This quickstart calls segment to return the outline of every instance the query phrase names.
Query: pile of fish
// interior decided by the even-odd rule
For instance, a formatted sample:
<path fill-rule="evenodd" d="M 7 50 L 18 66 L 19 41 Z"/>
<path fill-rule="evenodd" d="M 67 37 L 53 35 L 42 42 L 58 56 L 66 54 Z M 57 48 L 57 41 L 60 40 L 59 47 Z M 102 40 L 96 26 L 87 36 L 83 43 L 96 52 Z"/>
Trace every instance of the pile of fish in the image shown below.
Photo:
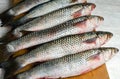
<path fill-rule="evenodd" d="M 108 42 L 113 36 L 114 35 L 110 32 L 104 31 L 95 31 L 95 29 L 102 24 L 104 20 L 103 17 L 96 15 L 91 15 L 92 11 L 95 9 L 96 5 L 93 3 L 89 3 L 88 4 L 86 0 L 23 0 L 18 4 L 12 7 L 6 11 L 1 14 L 0 13 L 0 17 L 2 24 L 1 28 L 2 27 L 6 28 L 7 32 L 0 38 L 0 68 L 1 68 L 3 72 L 0 78 L 1 79 L 53 79 L 70 77 L 79 75 L 84 74 L 99 67 L 109 60 L 119 51 L 117 48 L 111 47 L 100 47 L 102 46 Z M 19 55 L 15 56 L 18 51 L 22 51 L 23 50 L 27 50 L 27 52 Z M 17 19 L 13 19 L 17 16 L 22 14 L 23 13 L 25 14 L 24 15 Z M 3 73 L 5 73 L 4 78 L 3 77 Z M 29 65 L 30 68 L 26 69 Z"/>

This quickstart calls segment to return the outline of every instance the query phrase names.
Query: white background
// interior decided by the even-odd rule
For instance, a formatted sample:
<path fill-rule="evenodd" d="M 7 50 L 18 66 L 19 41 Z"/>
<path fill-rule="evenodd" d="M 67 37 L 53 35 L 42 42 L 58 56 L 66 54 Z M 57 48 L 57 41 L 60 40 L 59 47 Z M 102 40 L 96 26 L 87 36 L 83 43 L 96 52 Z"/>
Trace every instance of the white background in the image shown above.
<path fill-rule="evenodd" d="M 97 6 L 93 13 L 93 14 L 98 15 L 100 15 L 104 17 L 105 19 L 104 23 L 100 26 L 97 30 L 109 31 L 113 33 L 114 35 L 112 39 L 105 45 L 104 46 L 112 47 L 116 47 L 120 49 L 120 0 L 88 0 L 88 2 L 92 2 L 96 4 Z M 120 53 L 118 53 L 113 59 L 108 62 L 107 63 L 107 67 L 110 78 L 111 79 L 120 79 Z M 3 11 L 7 9 L 10 4 L 10 2 L 9 2 L 10 0 L 0 0 L 0 14 Z M 0 34 L 1 36 L 2 32 L 5 32 L 5 29 L 4 28 L 0 28 Z"/>

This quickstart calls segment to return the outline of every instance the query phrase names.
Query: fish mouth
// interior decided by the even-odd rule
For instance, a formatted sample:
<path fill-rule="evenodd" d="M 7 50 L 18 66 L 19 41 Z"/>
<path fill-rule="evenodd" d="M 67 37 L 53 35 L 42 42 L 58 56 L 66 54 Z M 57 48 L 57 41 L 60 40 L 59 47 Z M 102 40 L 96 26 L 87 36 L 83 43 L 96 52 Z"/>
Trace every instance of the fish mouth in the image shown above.
<path fill-rule="evenodd" d="M 110 32 L 109 31 L 107 35 L 108 39 L 109 39 L 113 37 L 113 33 Z"/>
<path fill-rule="evenodd" d="M 119 51 L 119 50 L 120 49 L 111 47 L 109 48 L 103 48 L 107 50 L 103 51 L 104 60 L 107 61 L 116 55 Z"/>
<path fill-rule="evenodd" d="M 91 10 L 93 11 L 96 7 L 96 5 L 92 3 L 91 4 Z"/>
<path fill-rule="evenodd" d="M 98 41 L 99 39 L 99 44 L 102 45 L 103 45 L 110 40 L 113 36 L 114 35 L 110 32 L 108 32 L 100 31 L 96 33 L 97 35 Z"/>
<path fill-rule="evenodd" d="M 98 16 L 100 20 L 100 21 L 104 21 L 104 18 L 100 16 Z"/>
<path fill-rule="evenodd" d="M 119 49 L 117 48 L 112 48 L 111 54 L 114 56 L 115 54 L 119 52 Z"/>
<path fill-rule="evenodd" d="M 91 16 L 88 18 L 91 24 L 95 27 L 97 27 L 103 23 L 104 19 L 103 17 L 94 15 L 92 16 Z"/>
<path fill-rule="evenodd" d="M 113 33 L 109 32 L 101 31 L 100 31 L 96 32 L 96 33 L 99 38 L 106 37 L 108 39 L 112 38 L 113 37 Z"/>

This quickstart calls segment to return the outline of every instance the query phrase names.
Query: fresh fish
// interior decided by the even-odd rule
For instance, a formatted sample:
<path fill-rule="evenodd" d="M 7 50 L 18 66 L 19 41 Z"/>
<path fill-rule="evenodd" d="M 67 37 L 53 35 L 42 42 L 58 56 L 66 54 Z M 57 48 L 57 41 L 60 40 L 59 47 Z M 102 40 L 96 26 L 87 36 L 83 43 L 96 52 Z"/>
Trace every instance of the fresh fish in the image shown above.
<path fill-rule="evenodd" d="M 13 26 L 16 26 L 17 24 L 17 26 L 25 23 L 30 20 L 39 16 L 41 16 L 47 14 L 51 12 L 59 9 L 73 4 L 78 3 L 84 3 L 88 0 L 52 0 L 48 2 L 47 2 L 44 4 L 38 6 L 29 11 L 25 16 L 21 18 L 16 21 L 14 21 L 11 23 L 9 23 Z"/>
<path fill-rule="evenodd" d="M 71 20 L 60 25 L 54 27 L 50 29 L 41 31 L 39 32 L 34 32 L 22 37 L 19 39 L 12 41 L 11 42 L 7 44 L 7 50 L 10 52 L 15 52 L 20 50 L 23 49 L 37 45 L 45 43 L 59 38 L 62 37 L 69 35 L 78 34 L 91 31 L 93 30 L 103 22 L 103 18 L 98 16 L 85 16 L 81 17 Z"/>
<path fill-rule="evenodd" d="M 36 6 L 40 4 L 42 4 L 51 0 L 25 0 L 23 1 L 17 5 L 11 8 L 4 12 L 0 15 L 0 19 L 1 19 L 3 24 L 5 24 L 5 22 L 7 22 L 11 20 L 11 18 L 25 12 Z"/>
<path fill-rule="evenodd" d="M 29 64 L 37 62 L 41 62 L 53 59 L 62 57 L 63 56 L 71 54 L 75 54 L 75 53 L 90 49 L 94 48 L 98 48 L 104 44 L 112 37 L 112 33 L 108 32 L 104 32 L 101 31 L 97 32 L 89 32 L 81 34 L 73 35 L 64 37 L 53 41 L 48 43 L 46 43 L 27 53 L 18 57 L 17 57 L 13 60 L 8 61 L 7 63 L 9 63 L 9 66 L 12 66 L 7 68 L 9 68 L 13 67 L 14 64 L 18 69 L 19 69 Z M 7 69 L 6 67 L 5 69 Z"/>
<path fill-rule="evenodd" d="M 48 61 L 38 65 L 31 69 L 27 71 L 17 75 L 17 79 L 52 79 L 63 78 L 75 76 L 83 74 L 88 72 L 102 65 L 113 57 L 119 50 L 116 48 L 99 48 L 97 49 L 93 49 L 82 52 L 75 54 L 70 55 L 60 58 Z"/>
<path fill-rule="evenodd" d="M 18 65 L 19 63 L 19 66 L 23 67 L 29 64 L 36 62 L 40 62 L 48 60 L 57 58 L 67 55 L 71 54 L 75 54 L 75 53 L 83 51 L 88 49 L 97 48 L 104 44 L 111 38 L 112 34 L 108 32 L 90 32 L 85 34 L 79 35 L 77 35 L 65 37 L 54 41 L 49 43 L 47 43 L 33 50 L 28 53 L 26 53 L 26 54 L 16 58 L 15 61 L 15 63 L 16 61 Z"/>
<path fill-rule="evenodd" d="M 57 10 L 66 6 L 72 5 L 78 3 L 83 3 L 87 1 L 85 0 L 52 0 L 47 2 L 43 4 L 42 4 L 37 7 L 36 7 L 28 12 L 26 15 L 17 20 L 13 20 L 12 22 L 9 22 L 1 26 L 4 27 L 8 28 L 8 32 L 17 27 L 18 26 L 19 26 L 34 18 L 34 17 L 35 16 L 39 16 L 37 15 L 41 16 L 49 13 L 53 11 Z M 35 15 L 33 16 L 31 15 Z M 4 35 L 5 37 L 5 34 Z"/>
<path fill-rule="evenodd" d="M 22 32 L 20 31 L 38 31 L 47 29 L 53 27 L 69 20 L 73 20 L 71 19 L 75 18 L 85 15 L 89 15 L 94 8 L 95 8 L 95 4 L 91 3 L 83 3 L 85 4 L 77 3 L 79 4 L 72 5 L 58 10 L 48 14 L 41 17 L 39 17 L 21 26 L 20 26 L 13 31 L 13 34 L 18 37 L 22 36 Z"/>
<path fill-rule="evenodd" d="M 24 1 L 14 7 L 9 10 L 8 11 L 7 13 L 11 15 L 16 16 L 22 13 L 26 12 L 36 6 L 40 4 L 42 4 L 51 0 L 24 0 Z"/>

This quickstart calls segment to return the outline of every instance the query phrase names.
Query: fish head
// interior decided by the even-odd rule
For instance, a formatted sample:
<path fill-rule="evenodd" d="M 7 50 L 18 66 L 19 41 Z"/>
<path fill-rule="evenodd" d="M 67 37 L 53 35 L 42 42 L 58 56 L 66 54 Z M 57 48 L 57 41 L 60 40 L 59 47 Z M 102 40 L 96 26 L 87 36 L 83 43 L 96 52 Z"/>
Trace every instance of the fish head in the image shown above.
<path fill-rule="evenodd" d="M 106 48 L 100 51 L 103 53 L 101 53 L 103 56 L 105 61 L 108 61 L 109 60 L 119 52 L 119 49 L 115 48 Z"/>
<path fill-rule="evenodd" d="M 114 35 L 110 32 L 99 31 L 97 32 L 96 33 L 96 37 L 97 35 L 96 40 L 96 46 L 98 46 L 98 47 L 103 45 L 110 40 L 113 36 Z"/>
<path fill-rule="evenodd" d="M 96 32 L 92 32 L 84 33 L 82 37 L 81 36 L 83 46 L 89 48 L 89 49 L 94 48 L 98 48 L 103 45 L 109 40 L 110 40 L 110 39 L 113 35 L 113 34 L 109 32 L 98 31 Z"/>
<path fill-rule="evenodd" d="M 90 29 L 91 27 L 95 29 L 97 27 L 103 23 L 104 19 L 104 18 L 100 16 L 96 16 L 92 15 L 94 16 L 89 16 L 87 22 L 87 27 L 88 25 Z"/>
<path fill-rule="evenodd" d="M 81 11 L 81 14 L 84 15 L 90 15 L 93 10 L 95 9 L 96 5 L 92 3 L 85 3 L 82 5 L 83 7 Z"/>
<path fill-rule="evenodd" d="M 88 66 L 91 70 L 96 68 L 102 65 L 113 57 L 119 50 L 117 48 L 113 48 L 109 47 L 107 48 L 105 47 L 103 48 L 94 49 L 88 50 L 87 54 L 88 53 L 89 54 L 86 60 L 87 60 L 87 64 Z"/>
<path fill-rule="evenodd" d="M 93 16 L 83 16 L 82 18 L 83 20 L 81 22 L 81 20 L 74 25 L 77 26 L 80 31 L 80 33 L 88 32 L 92 31 L 97 28 L 101 23 L 102 25 L 102 23 L 104 19 L 102 17 L 98 16 L 97 16 L 91 15 Z"/>
<path fill-rule="evenodd" d="M 81 3 L 83 4 L 78 4 L 75 6 L 74 7 L 73 16 L 74 18 L 78 18 L 78 17 L 86 15 L 90 15 L 93 10 L 95 9 L 96 5 L 92 3 Z"/>

